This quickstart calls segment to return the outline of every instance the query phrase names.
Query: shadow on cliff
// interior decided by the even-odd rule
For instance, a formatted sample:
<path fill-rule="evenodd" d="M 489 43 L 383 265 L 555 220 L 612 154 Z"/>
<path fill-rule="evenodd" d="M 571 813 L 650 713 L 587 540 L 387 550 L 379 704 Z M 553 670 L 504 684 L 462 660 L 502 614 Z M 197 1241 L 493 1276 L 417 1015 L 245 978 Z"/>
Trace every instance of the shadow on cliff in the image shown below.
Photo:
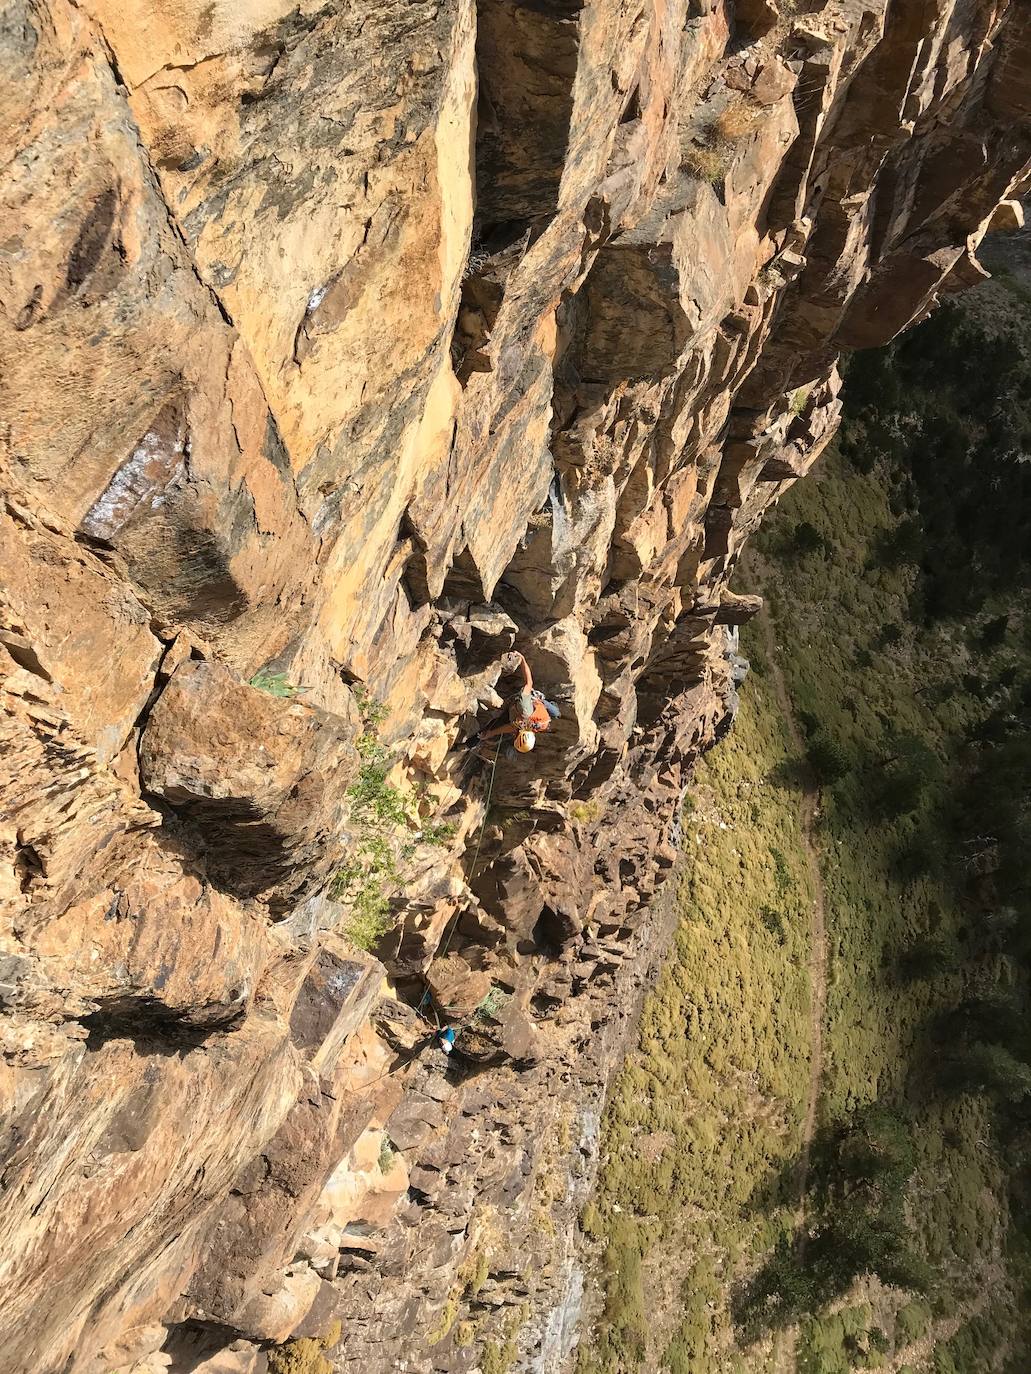
<path fill-rule="evenodd" d="M 109 1000 L 93 1012 L 79 1018 L 79 1022 L 87 1031 L 86 1048 L 91 1051 L 98 1051 L 113 1040 L 129 1040 L 140 1054 L 162 1056 L 183 1056 L 205 1045 L 213 1035 L 232 1029 L 243 1020 L 243 1009 L 226 1014 L 226 1008 L 220 1008 L 220 1016 L 209 1023 L 199 1024 L 196 1020 L 178 1016 L 156 1000 L 125 997 Z"/>

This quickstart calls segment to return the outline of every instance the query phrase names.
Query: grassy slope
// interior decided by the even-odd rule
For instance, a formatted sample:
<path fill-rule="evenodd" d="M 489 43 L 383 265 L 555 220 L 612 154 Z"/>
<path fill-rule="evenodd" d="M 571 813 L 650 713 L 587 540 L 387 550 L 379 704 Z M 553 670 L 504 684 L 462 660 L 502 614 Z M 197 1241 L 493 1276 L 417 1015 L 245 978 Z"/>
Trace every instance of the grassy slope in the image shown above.
<path fill-rule="evenodd" d="M 616 1081 L 605 1124 L 602 1183 L 584 1226 L 602 1242 L 605 1306 L 592 1347 L 581 1354 L 581 1374 L 663 1367 L 680 1374 L 711 1374 L 767 1367 L 762 1348 L 747 1357 L 737 1349 L 726 1303 L 730 1278 L 750 1269 L 792 1219 L 787 1213 L 749 1215 L 748 1201 L 757 1184 L 798 1150 L 808 1072 L 808 908 L 811 901 L 794 798 L 773 780 L 788 758 L 787 732 L 758 673 L 747 684 L 739 725 L 725 744 L 701 763 L 684 829 L 688 858 L 681 896 L 682 917 L 671 957 L 644 1009 L 639 1046 Z"/>
<path fill-rule="evenodd" d="M 798 1368 L 809 1374 L 840 1374 L 859 1368 L 932 1369 L 935 1374 L 983 1374 L 1028 1368 L 1019 1257 L 1011 1253 L 1005 1173 L 985 1100 L 936 1094 L 925 1026 L 936 1009 L 1004 987 L 1015 977 L 1011 961 L 978 944 L 977 920 L 955 879 L 964 854 L 933 852 L 923 864 L 905 864 L 928 830 L 947 835 L 958 740 L 989 711 L 993 678 L 1022 664 L 1026 649 L 1011 636 L 990 651 L 972 646 L 969 628 L 952 621 L 919 628 L 909 623 L 916 568 L 866 565 L 905 514 L 884 463 L 863 476 L 832 453 L 819 473 L 789 493 L 764 551 L 763 580 L 775 613 L 781 661 L 797 718 L 834 739 L 852 766 L 824 795 L 819 837 L 828 920 L 829 972 L 821 1120 L 831 1124 L 869 1103 L 888 1104 L 910 1120 L 917 1162 L 906 1205 L 918 1248 L 939 1276 L 925 1301 L 863 1280 L 833 1310 L 803 1320 L 797 1346 Z M 581 1374 L 666 1369 L 678 1374 L 774 1369 L 770 1343 L 739 1346 L 729 1314 L 731 1280 L 748 1274 L 793 1219 L 788 1209 L 750 1210 L 747 1198 L 797 1149 L 807 1073 L 806 876 L 785 729 L 764 677 L 757 635 L 746 646 L 755 667 L 736 732 L 701 765 L 685 836 L 690 847 L 676 950 L 644 1012 L 640 1044 L 615 1085 L 605 1127 L 606 1165 L 585 1225 L 600 1241 L 605 1308 L 580 1362 Z M 891 817 L 872 803 L 889 769 L 896 736 L 918 736 L 939 760 L 934 785 L 914 811 Z M 928 937 L 956 954 L 956 968 L 912 981 L 899 979 L 898 955 Z M 821 535 L 823 547 L 801 556 L 784 535 L 803 520 Z M 1003 608 L 989 597 L 981 622 Z"/>
<path fill-rule="evenodd" d="M 1002 1368 L 1016 1321 L 1002 1261 L 1007 1219 L 1005 1175 L 996 1154 L 987 1105 L 979 1098 L 942 1099 L 925 1091 L 932 1069 L 920 1030 L 933 1010 L 1005 979 L 1007 967 L 990 953 L 961 962 L 957 970 L 903 985 L 897 975 L 897 956 L 906 946 L 928 937 L 960 952 L 970 936 L 971 914 L 957 896 L 953 857 L 947 854 L 916 880 L 901 877 L 898 856 L 905 853 L 922 821 L 919 813 L 884 819 L 870 804 L 899 731 L 918 736 L 938 754 L 947 779 L 956 740 L 984 712 L 983 699 L 960 688 L 972 656 L 956 626 L 917 630 L 906 619 L 915 570 L 865 567 L 882 534 L 899 525 L 890 505 L 890 476 L 882 467 L 862 476 L 832 453 L 818 475 L 794 489 L 784 503 L 783 519 L 809 523 L 825 540 L 825 550 L 799 557 L 779 538 L 780 556 L 766 574 L 780 639 L 793 650 L 781 657 L 796 711 L 839 741 L 856 766 L 826 793 L 821 837 L 830 944 L 827 1033 L 822 1112 L 829 1121 L 874 1100 L 903 1106 L 913 1123 L 918 1162 L 908 1207 L 922 1250 L 941 1278 L 933 1300 L 938 1316 L 971 1314 L 949 1341 L 938 1342 L 935 1369 L 949 1374 L 956 1354 L 963 1374 Z M 850 1369 L 848 1318 L 807 1322 L 800 1351 L 800 1367 L 826 1374 Z M 923 1334 L 920 1307 L 909 1306 L 900 1332 L 883 1293 L 864 1316 L 899 1338 Z M 884 644 L 886 624 L 900 627 L 896 642 Z M 924 822 L 942 823 L 933 809 Z"/>

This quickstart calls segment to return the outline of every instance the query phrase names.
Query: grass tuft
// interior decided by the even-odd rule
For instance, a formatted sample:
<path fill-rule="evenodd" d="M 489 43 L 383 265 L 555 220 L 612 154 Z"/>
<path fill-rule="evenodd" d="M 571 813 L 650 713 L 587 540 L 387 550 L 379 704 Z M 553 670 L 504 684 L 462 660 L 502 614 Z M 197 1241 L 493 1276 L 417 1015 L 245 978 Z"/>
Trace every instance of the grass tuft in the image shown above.
<path fill-rule="evenodd" d="M 291 682 L 285 672 L 273 672 L 263 668 L 251 678 L 248 685 L 280 698 L 292 698 L 306 689 Z"/>
<path fill-rule="evenodd" d="M 388 711 L 358 683 L 352 689 L 362 720 L 362 731 L 356 741 L 360 762 L 357 778 L 348 790 L 352 824 L 358 834 L 346 862 L 337 869 L 330 885 L 330 896 L 351 908 L 342 929 L 355 946 L 367 952 L 374 952 L 393 924 L 392 902 L 399 890 L 418 843 L 446 847 L 455 834 L 455 826 L 446 822 L 423 823 L 418 816 L 417 797 L 389 780 L 395 761 L 379 738 L 379 727 Z"/>

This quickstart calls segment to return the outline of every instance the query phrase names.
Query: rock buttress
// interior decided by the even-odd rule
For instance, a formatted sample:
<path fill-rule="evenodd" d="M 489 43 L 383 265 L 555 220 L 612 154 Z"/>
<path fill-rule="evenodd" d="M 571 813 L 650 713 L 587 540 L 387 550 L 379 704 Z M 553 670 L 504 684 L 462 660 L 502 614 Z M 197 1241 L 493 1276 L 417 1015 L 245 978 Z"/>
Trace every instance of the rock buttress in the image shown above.
<path fill-rule="evenodd" d="M 599 1 L 221 5 L 10 0 L 1 29 L 10 156 L 3 175 L 2 350 L 0 992 L 2 1003 L 2 1374 L 264 1370 L 271 1345 L 339 1336 L 332 1357 L 341 1370 L 466 1370 L 493 1354 L 525 1369 L 560 1369 L 576 1335 L 575 1216 L 590 1183 L 603 1087 L 665 926 L 656 893 L 675 862 L 679 800 L 692 760 L 728 727 L 741 671 L 735 628 L 758 608 L 728 585 L 746 536 L 834 436 L 841 350 L 882 344 L 982 274 L 975 251 L 999 204 L 1024 190 L 1031 147 L 1028 8 L 1014 0 Z M 491 794 L 450 749 L 511 691 L 514 649 L 562 714 L 530 759 L 498 759 Z M 464 1026 L 451 1069 L 432 1045 L 428 1007 Z"/>

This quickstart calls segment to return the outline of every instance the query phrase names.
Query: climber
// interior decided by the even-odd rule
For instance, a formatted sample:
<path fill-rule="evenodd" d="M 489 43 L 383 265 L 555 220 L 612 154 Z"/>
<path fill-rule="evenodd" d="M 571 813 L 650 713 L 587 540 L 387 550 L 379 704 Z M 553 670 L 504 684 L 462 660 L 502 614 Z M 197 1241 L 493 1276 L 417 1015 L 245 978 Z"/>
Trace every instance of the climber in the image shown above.
<path fill-rule="evenodd" d="M 442 1051 L 446 1056 L 451 1054 L 457 1037 L 457 1033 L 451 1026 L 446 1026 L 438 1029 L 435 1034 L 434 1038 Z"/>
<path fill-rule="evenodd" d="M 529 753 L 535 746 L 536 735 L 549 730 L 552 720 L 560 717 L 559 708 L 553 703 L 547 701 L 541 692 L 533 687 L 532 674 L 525 658 L 521 653 L 516 653 L 523 674 L 524 684 L 522 690 L 513 697 L 509 704 L 509 723 L 489 727 L 465 742 L 465 748 L 473 748 L 491 740 L 509 735 L 514 736 L 513 743 L 514 749 L 520 753 Z"/>

